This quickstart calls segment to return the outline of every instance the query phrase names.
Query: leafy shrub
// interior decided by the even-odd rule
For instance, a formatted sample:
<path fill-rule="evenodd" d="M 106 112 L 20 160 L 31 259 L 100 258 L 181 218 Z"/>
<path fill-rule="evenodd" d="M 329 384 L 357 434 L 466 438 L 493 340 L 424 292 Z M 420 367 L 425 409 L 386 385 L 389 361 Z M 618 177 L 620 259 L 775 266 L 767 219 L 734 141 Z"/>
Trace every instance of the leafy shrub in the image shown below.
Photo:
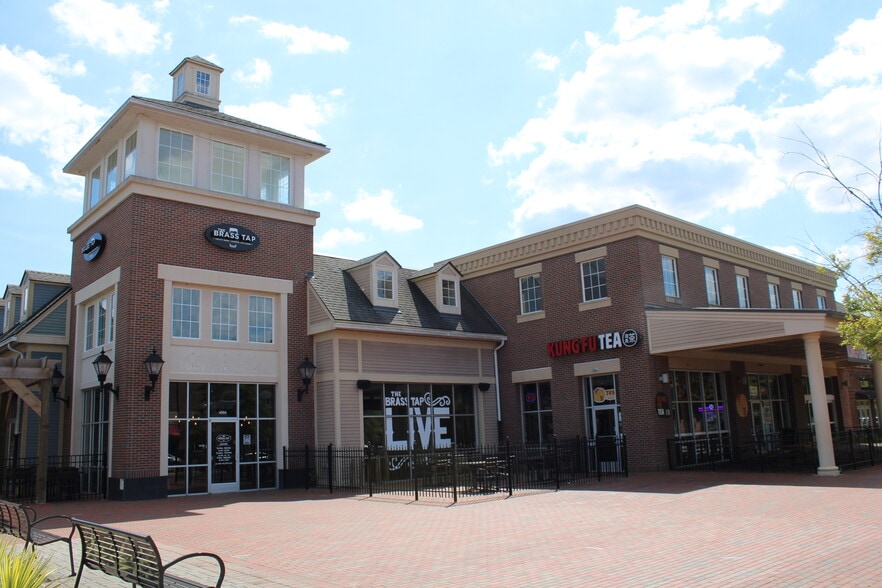
<path fill-rule="evenodd" d="M 48 560 L 40 557 L 38 553 L 31 549 L 22 550 L 18 548 L 9 541 L 0 541 L 0 585 L 4 588 L 46 588 L 52 586 L 59 586 L 58 581 L 47 583 L 48 576 L 51 572 Z"/>

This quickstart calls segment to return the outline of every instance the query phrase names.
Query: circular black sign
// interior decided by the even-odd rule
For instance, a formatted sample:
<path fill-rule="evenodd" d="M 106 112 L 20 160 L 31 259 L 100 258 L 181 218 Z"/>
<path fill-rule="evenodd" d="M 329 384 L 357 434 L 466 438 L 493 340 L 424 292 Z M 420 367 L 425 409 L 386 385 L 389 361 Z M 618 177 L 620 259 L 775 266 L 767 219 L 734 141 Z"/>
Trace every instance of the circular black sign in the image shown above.
<path fill-rule="evenodd" d="M 207 240 L 214 245 L 223 249 L 234 251 L 247 251 L 256 248 L 259 244 L 259 237 L 251 230 L 240 226 L 228 224 L 218 224 L 207 227 L 204 232 L 204 235 Z"/>
<path fill-rule="evenodd" d="M 89 239 L 86 244 L 81 250 L 83 257 L 86 261 L 91 261 L 97 258 L 103 250 L 105 243 L 105 238 L 103 234 L 99 233 L 94 233 Z"/>

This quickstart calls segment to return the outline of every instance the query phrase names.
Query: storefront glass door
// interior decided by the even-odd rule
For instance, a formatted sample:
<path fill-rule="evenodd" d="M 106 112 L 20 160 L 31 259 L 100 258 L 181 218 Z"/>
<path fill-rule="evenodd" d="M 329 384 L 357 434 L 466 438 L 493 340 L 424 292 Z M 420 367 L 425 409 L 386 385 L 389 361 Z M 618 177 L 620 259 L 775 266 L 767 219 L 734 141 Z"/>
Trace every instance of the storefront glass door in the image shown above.
<path fill-rule="evenodd" d="M 211 443 L 210 466 L 210 493 L 217 493 L 238 491 L 237 469 L 237 420 L 210 420 L 210 439 Z"/>

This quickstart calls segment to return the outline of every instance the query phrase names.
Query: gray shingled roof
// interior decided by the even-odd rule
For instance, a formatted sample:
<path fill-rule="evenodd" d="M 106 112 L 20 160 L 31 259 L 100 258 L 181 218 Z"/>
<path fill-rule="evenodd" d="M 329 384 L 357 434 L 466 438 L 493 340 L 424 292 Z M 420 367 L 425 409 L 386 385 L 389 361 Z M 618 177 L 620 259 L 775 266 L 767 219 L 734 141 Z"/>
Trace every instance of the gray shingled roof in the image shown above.
<path fill-rule="evenodd" d="M 135 96 L 136 99 L 146 102 L 178 110 L 193 115 L 216 120 L 220 122 L 236 124 L 264 132 L 272 133 L 287 138 L 310 143 L 323 148 L 328 147 L 324 144 L 291 134 L 243 119 L 231 116 L 214 109 L 188 103 L 181 103 L 151 98 Z"/>
<path fill-rule="evenodd" d="M 398 286 L 399 308 L 375 307 L 353 278 L 346 270 L 363 265 L 364 260 L 356 261 L 314 254 L 314 276 L 311 281 L 313 287 L 335 320 L 339 322 L 354 322 L 395 327 L 418 328 L 480 334 L 504 335 L 504 331 L 477 302 L 466 289 L 461 287 L 461 315 L 442 313 L 430 302 L 418 287 L 407 280 L 419 272 L 403 268 L 398 271 L 399 281 Z"/>

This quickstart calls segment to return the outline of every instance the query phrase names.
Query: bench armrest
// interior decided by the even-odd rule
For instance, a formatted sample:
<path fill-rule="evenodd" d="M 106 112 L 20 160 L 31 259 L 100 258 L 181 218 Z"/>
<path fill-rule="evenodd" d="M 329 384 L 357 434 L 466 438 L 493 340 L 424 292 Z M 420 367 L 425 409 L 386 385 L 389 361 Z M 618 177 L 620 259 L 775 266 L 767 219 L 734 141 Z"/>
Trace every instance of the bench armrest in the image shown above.
<path fill-rule="evenodd" d="M 204 552 L 199 552 L 185 555 L 178 558 L 163 566 L 162 573 L 164 574 L 173 566 L 183 561 L 188 559 L 202 557 L 214 559 L 218 565 L 219 569 L 219 573 L 216 585 L 216 588 L 220 588 L 225 575 L 225 565 L 222 559 L 216 554 Z"/>
<path fill-rule="evenodd" d="M 75 529 L 74 529 L 71 517 L 63 515 L 52 515 L 31 521 L 31 528 L 38 529 L 40 524 L 47 522 L 45 521 L 63 520 L 67 523 L 65 525 L 61 525 L 53 523 L 45 526 L 52 528 L 65 528 L 70 527 L 70 532 L 67 539 L 71 540 L 72 539 Z"/>

